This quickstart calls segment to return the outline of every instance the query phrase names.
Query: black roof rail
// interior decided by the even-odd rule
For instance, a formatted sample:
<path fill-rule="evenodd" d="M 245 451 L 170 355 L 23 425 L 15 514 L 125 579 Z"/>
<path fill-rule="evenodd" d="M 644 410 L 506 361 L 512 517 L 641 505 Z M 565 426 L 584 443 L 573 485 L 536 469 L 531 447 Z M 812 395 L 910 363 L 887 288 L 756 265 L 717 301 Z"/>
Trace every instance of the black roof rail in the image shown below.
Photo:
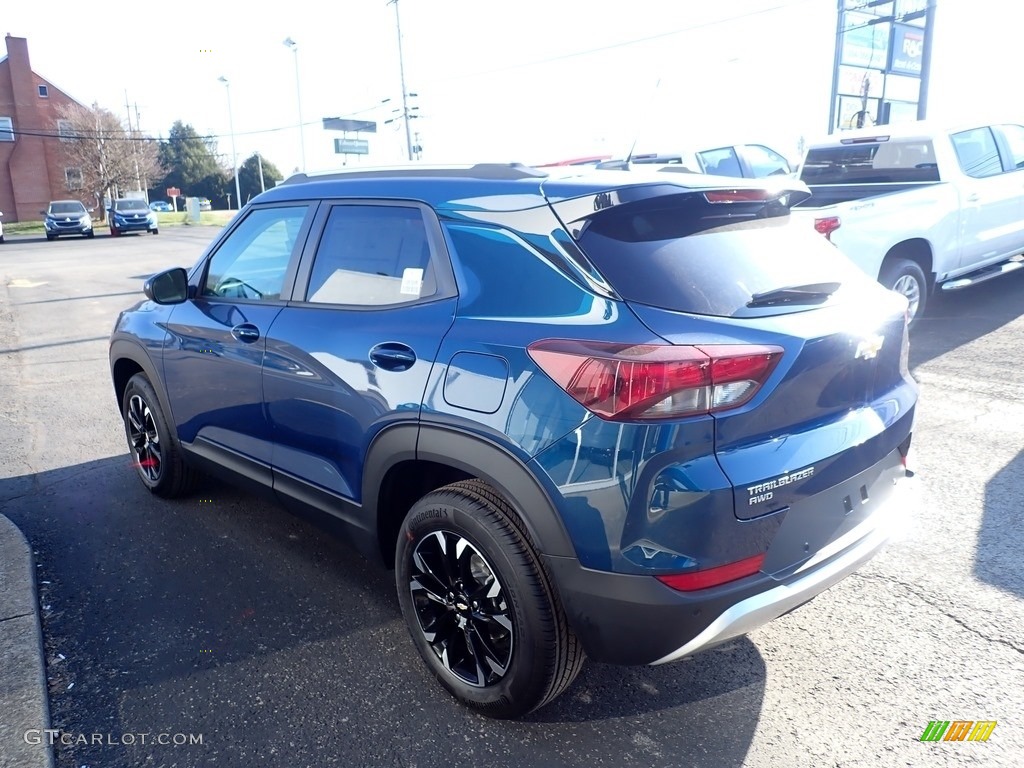
<path fill-rule="evenodd" d="M 349 170 L 322 174 L 310 174 L 300 173 L 292 175 L 277 186 L 315 181 L 326 181 L 359 178 L 394 178 L 409 177 L 432 178 L 466 178 L 496 180 L 514 180 L 532 178 L 546 178 L 548 174 L 542 171 L 520 163 L 479 163 L 472 166 L 426 166 L 416 165 Z"/>

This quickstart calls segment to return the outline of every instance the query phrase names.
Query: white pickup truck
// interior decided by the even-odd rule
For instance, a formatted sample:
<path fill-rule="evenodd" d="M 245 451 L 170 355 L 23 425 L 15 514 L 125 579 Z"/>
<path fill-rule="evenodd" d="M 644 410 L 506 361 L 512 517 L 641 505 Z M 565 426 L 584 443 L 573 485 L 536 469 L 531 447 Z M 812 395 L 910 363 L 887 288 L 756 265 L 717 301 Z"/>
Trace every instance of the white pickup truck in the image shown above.
<path fill-rule="evenodd" d="M 794 210 L 793 217 L 803 217 L 865 271 L 908 298 L 912 320 L 923 312 L 928 296 L 936 286 L 947 290 L 965 287 L 1024 267 L 1024 126 L 1010 124 L 970 125 L 950 129 L 919 122 L 842 132 L 808 147 L 799 175 L 813 195 Z"/>

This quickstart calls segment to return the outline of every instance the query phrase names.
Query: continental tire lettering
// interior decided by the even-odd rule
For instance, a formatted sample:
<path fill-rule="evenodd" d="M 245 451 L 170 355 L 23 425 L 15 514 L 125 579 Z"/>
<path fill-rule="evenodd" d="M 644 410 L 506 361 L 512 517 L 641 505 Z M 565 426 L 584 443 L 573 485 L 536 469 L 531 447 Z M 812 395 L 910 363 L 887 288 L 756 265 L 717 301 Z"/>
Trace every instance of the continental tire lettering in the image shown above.
<path fill-rule="evenodd" d="M 431 508 L 418 513 L 410 522 L 410 527 L 416 526 L 426 520 L 433 519 L 444 519 L 448 518 L 448 511 L 443 508 Z"/>

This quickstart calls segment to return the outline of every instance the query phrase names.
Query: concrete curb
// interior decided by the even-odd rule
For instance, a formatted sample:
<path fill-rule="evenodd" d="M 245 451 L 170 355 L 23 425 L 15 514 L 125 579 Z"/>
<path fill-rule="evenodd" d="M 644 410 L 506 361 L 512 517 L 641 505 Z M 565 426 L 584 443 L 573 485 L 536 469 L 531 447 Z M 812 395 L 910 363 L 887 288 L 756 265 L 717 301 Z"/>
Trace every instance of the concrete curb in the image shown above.
<path fill-rule="evenodd" d="M 50 721 L 43 649 L 34 566 L 31 548 L 21 531 L 4 515 L 0 515 L 0 713 L 0 768 L 54 768 L 54 754 L 43 731 L 50 728 Z"/>

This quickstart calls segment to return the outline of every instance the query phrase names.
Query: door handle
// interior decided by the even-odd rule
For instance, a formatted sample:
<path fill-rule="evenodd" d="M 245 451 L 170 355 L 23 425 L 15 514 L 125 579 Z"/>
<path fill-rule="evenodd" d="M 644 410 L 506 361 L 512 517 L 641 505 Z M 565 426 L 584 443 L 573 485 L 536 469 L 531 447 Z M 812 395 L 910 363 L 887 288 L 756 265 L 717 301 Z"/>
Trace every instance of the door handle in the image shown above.
<path fill-rule="evenodd" d="M 407 370 L 412 367 L 416 360 L 416 356 L 412 348 L 402 343 L 390 342 L 377 345 L 370 350 L 369 357 L 374 364 L 382 369 L 399 372 Z"/>
<path fill-rule="evenodd" d="M 244 323 L 231 328 L 231 334 L 235 339 L 244 343 L 252 343 L 260 339 L 260 332 L 258 328 L 251 323 Z"/>
<path fill-rule="evenodd" d="M 970 193 L 966 198 L 966 202 L 976 202 L 980 199 L 980 195 L 977 193 Z"/>

